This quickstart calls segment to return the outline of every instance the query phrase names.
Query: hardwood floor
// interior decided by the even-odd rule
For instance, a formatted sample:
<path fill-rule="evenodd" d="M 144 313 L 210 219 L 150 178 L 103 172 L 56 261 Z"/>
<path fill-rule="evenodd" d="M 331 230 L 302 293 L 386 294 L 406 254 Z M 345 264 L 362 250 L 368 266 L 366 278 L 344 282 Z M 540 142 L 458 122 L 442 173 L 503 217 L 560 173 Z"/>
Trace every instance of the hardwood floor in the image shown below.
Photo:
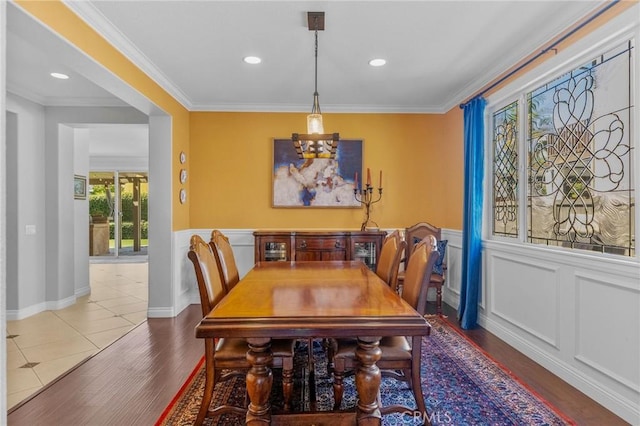
<path fill-rule="evenodd" d="M 480 328 L 472 330 L 463 330 L 458 326 L 457 328 L 483 349 L 494 359 L 516 376 L 532 390 L 545 399 L 566 415 L 571 418 L 580 426 L 587 425 L 629 425 L 625 421 L 584 394 L 484 329 Z M 456 310 L 447 305 L 443 305 L 443 313 L 449 316 L 451 322 L 457 326 L 456 315 Z"/>
<path fill-rule="evenodd" d="M 8 416 L 8 425 L 153 425 L 191 372 L 204 353 L 204 341 L 195 338 L 194 327 L 202 317 L 199 305 L 192 305 L 174 319 L 149 319 L 56 382 L 52 383 L 36 396 L 10 412 Z"/>
<path fill-rule="evenodd" d="M 192 305 L 174 319 L 150 319 L 45 389 L 34 397 L 9 412 L 8 425 L 153 425 L 163 410 L 171 400 L 203 354 L 203 342 L 194 337 L 194 328 L 201 316 L 199 305 Z M 495 359 L 523 380 L 527 385 L 581 425 L 623 425 L 627 423 L 483 329 L 464 332 Z M 455 319 L 455 311 L 445 305 L 445 314 Z"/>

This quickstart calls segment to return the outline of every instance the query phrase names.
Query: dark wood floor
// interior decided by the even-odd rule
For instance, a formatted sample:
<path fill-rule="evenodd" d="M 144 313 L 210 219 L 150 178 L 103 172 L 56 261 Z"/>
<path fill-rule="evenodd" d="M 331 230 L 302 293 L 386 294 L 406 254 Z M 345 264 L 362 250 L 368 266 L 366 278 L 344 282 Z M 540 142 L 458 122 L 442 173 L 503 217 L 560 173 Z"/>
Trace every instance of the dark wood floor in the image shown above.
<path fill-rule="evenodd" d="M 194 328 L 200 318 L 200 306 L 192 305 L 174 319 L 150 319 L 125 336 L 46 388 L 34 397 L 11 411 L 8 416 L 8 425 L 152 425 L 173 397 L 203 354 L 203 342 L 194 337 Z M 545 398 L 580 425 L 623 425 L 627 423 L 483 329 L 464 332 L 492 356 L 519 377 L 532 389 Z M 444 313 L 455 319 L 455 311 L 447 307 Z"/>

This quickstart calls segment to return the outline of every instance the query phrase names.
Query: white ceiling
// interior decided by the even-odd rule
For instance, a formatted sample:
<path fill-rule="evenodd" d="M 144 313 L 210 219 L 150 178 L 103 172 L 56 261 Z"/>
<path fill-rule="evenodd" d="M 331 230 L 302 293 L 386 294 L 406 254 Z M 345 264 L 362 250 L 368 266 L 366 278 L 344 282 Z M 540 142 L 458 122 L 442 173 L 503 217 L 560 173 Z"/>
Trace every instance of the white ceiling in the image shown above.
<path fill-rule="evenodd" d="M 313 32 L 307 29 L 306 12 L 325 11 L 325 31 L 319 32 L 318 89 L 323 112 L 445 112 L 473 95 L 491 80 L 529 54 L 538 50 L 556 35 L 603 4 L 602 0 L 543 1 L 492 1 L 478 0 L 456 1 L 270 1 L 266 0 L 204 1 L 65 1 L 69 6 L 190 110 L 233 111 L 310 111 L 313 89 Z M 8 6 L 7 89 L 44 105 L 117 105 L 121 102 L 74 70 L 73 64 L 61 62 L 44 39 L 53 36 L 46 31 L 36 33 L 20 23 L 26 17 Z M 67 71 L 73 78 L 63 81 L 52 80 L 47 74 L 54 70 Z M 246 65 L 241 59 L 247 55 L 261 56 L 263 63 L 256 66 Z M 387 58 L 387 66 L 371 68 L 366 62 L 375 57 Z"/>

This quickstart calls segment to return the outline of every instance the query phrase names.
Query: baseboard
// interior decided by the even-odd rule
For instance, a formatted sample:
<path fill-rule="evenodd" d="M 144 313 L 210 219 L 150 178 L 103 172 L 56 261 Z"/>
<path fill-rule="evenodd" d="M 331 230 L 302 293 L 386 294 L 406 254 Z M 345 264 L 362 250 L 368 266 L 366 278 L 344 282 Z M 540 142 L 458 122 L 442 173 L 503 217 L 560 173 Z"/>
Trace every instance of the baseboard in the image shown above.
<path fill-rule="evenodd" d="M 54 311 L 66 308 L 72 305 L 76 302 L 77 297 L 74 295 L 64 299 L 53 301 L 47 301 L 39 303 L 23 308 L 16 310 L 6 310 L 6 318 L 8 321 L 21 320 L 48 310 Z"/>
<path fill-rule="evenodd" d="M 147 311 L 147 318 L 169 318 L 177 316 L 176 308 L 170 307 L 156 307 L 152 308 L 150 307 Z"/>
<path fill-rule="evenodd" d="M 75 294 L 76 298 L 82 297 L 90 294 L 91 293 L 91 289 L 90 285 L 88 285 L 86 286 L 76 290 Z"/>
<path fill-rule="evenodd" d="M 480 315 L 479 323 L 482 327 L 545 368 L 619 416 L 632 424 L 637 424 L 640 419 L 640 409 L 637 403 L 611 391 L 600 383 L 596 382 L 573 367 L 546 353 L 528 342 L 517 334 L 484 315 Z"/>
<path fill-rule="evenodd" d="M 47 310 L 46 302 L 40 302 L 42 303 L 35 304 L 28 307 L 16 310 L 6 310 L 6 318 L 8 321 L 21 320 L 44 311 Z"/>

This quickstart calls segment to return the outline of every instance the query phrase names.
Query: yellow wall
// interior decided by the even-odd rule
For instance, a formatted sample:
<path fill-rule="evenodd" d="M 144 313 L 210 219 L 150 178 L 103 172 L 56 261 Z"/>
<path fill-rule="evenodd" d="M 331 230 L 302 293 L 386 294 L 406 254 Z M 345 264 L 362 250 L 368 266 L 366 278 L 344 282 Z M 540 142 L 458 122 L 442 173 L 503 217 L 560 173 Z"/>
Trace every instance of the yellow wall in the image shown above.
<path fill-rule="evenodd" d="M 190 179 L 191 228 L 359 228 L 363 218 L 363 209 L 272 208 L 272 178 L 273 138 L 287 138 L 295 131 L 304 131 L 306 127 L 306 113 L 242 113 L 192 112 L 190 126 L 191 139 L 189 167 Z M 382 228 L 406 227 L 419 221 L 427 220 L 439 226 L 461 230 L 462 171 L 462 113 L 457 109 L 445 115 L 429 114 L 323 114 L 326 132 L 339 132 L 342 139 L 364 139 L 363 168 L 370 167 L 376 186 L 380 169 L 384 171 L 383 199 L 372 207 L 372 218 Z"/>

